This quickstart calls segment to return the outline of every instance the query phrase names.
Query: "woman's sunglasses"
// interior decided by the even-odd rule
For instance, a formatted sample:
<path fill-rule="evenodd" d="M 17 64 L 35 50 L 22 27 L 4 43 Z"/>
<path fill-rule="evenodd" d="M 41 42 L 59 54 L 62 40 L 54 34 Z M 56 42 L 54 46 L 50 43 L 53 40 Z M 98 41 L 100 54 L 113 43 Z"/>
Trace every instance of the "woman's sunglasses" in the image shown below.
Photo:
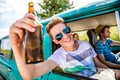
<path fill-rule="evenodd" d="M 70 27 L 66 26 L 63 30 L 64 35 L 65 34 L 69 34 L 71 31 Z M 63 37 L 62 33 L 60 33 L 56 35 L 55 38 L 56 40 L 60 41 L 62 38 Z"/>

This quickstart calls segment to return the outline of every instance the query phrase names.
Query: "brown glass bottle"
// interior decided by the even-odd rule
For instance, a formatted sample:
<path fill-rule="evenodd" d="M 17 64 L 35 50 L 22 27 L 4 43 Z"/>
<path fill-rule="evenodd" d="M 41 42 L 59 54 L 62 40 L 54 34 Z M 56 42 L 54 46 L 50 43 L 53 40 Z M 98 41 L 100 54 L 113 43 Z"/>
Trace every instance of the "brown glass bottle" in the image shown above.
<path fill-rule="evenodd" d="M 30 32 L 26 30 L 25 33 L 25 60 L 27 64 L 32 64 L 40 62 L 43 62 L 44 60 L 44 55 L 43 46 L 42 31 L 42 26 L 38 26 L 37 25 L 36 30 L 35 32 Z M 29 2 L 28 12 L 35 15 L 34 4 L 33 2 Z"/>

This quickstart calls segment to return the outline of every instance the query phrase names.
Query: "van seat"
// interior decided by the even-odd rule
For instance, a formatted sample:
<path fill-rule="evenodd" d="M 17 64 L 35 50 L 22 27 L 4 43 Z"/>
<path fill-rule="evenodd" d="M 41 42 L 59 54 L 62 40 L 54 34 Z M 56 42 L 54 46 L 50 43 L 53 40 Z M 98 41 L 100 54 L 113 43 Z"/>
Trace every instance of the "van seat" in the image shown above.
<path fill-rule="evenodd" d="M 87 31 L 87 35 L 89 39 L 89 43 L 91 44 L 94 49 L 95 49 L 95 45 L 97 41 L 97 36 L 95 32 L 95 29 L 91 29 Z"/>

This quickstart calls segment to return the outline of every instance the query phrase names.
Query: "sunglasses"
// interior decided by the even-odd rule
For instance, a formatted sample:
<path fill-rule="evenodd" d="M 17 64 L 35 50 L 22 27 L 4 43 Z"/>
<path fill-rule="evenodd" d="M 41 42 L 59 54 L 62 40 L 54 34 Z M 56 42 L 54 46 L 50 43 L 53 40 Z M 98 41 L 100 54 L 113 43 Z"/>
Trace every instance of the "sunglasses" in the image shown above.
<path fill-rule="evenodd" d="M 65 34 L 69 34 L 71 31 L 70 27 L 66 26 L 63 30 L 64 35 Z M 60 41 L 62 38 L 63 37 L 62 33 L 60 33 L 56 35 L 55 38 L 56 40 Z"/>

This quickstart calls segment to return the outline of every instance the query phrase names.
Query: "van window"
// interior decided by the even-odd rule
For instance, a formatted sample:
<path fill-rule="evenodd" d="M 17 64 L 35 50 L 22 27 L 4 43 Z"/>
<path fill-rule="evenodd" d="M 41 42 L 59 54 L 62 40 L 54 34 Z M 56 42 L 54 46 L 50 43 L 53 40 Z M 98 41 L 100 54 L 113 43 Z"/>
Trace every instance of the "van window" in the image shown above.
<path fill-rule="evenodd" d="M 0 53 L 3 53 L 4 55 L 4 57 L 8 58 L 9 56 L 10 51 L 11 47 L 9 38 L 5 38 L 7 39 L 3 39 L 2 38 L 1 43 L 0 47 L 1 45 L 0 49 Z"/>
<path fill-rule="evenodd" d="M 114 26 L 110 28 L 110 33 L 111 31 L 110 36 L 110 38 L 113 40 L 119 41 L 120 40 L 119 37 L 118 26 Z"/>
<path fill-rule="evenodd" d="M 73 32 L 73 34 L 76 33 L 79 35 L 79 40 L 84 41 L 89 41 L 88 38 L 87 34 L 86 36 L 87 30 L 83 30 L 85 31 L 79 31 Z"/>
<path fill-rule="evenodd" d="M 110 33 L 111 31 L 110 35 L 110 39 L 119 41 L 120 40 L 119 37 L 118 26 L 115 25 L 115 26 L 110 27 Z M 82 30 L 84 31 L 79 31 L 73 32 L 73 34 L 76 33 L 79 35 L 79 40 L 85 41 L 89 41 L 89 39 L 87 35 L 86 35 L 88 30 Z M 96 38 L 99 39 L 99 37 Z"/>

